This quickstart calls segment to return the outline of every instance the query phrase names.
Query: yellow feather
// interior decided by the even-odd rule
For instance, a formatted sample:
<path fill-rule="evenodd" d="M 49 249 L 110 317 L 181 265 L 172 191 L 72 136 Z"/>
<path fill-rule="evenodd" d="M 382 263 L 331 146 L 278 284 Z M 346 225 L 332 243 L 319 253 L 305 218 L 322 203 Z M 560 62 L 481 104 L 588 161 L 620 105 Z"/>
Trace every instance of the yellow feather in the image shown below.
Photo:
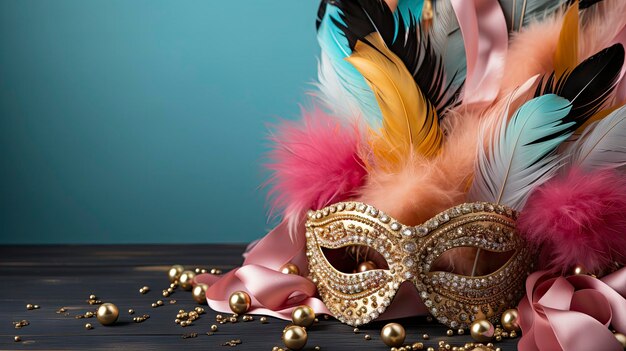
<path fill-rule="evenodd" d="M 369 44 L 359 41 L 350 57 L 346 58 L 365 78 L 375 95 L 383 116 L 382 131 L 374 131 L 375 138 L 372 143 L 372 150 L 377 161 L 386 161 L 391 166 L 400 166 L 414 151 L 426 157 L 435 155 L 440 149 L 443 137 L 442 131 L 440 130 L 436 111 L 419 89 L 412 76 L 408 71 L 399 57 L 389 50 L 378 33 L 373 33 L 364 38 Z"/>
<path fill-rule="evenodd" d="M 554 67 L 557 78 L 560 78 L 564 73 L 569 72 L 575 68 L 578 63 L 578 43 L 579 21 L 579 9 L 578 0 L 576 0 L 568 9 L 565 14 L 556 49 L 554 56 Z"/>

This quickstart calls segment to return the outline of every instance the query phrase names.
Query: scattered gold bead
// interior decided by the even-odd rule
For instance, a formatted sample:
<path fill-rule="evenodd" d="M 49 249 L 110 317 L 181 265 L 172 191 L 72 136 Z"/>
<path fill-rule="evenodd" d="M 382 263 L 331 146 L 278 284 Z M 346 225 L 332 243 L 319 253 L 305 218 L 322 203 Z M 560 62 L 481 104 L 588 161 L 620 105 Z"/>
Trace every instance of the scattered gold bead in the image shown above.
<path fill-rule="evenodd" d="M 229 299 L 229 305 L 231 309 L 234 313 L 238 313 L 242 314 L 247 312 L 249 310 L 251 302 L 250 296 L 246 292 L 240 291 L 232 293 Z"/>
<path fill-rule="evenodd" d="M 288 327 L 284 330 L 282 338 L 284 343 L 287 348 L 294 350 L 299 350 L 303 348 L 306 344 L 308 338 L 307 333 L 305 329 L 299 326 L 294 325 Z"/>
<path fill-rule="evenodd" d="M 196 274 L 192 271 L 183 271 L 178 280 L 181 287 L 182 288 L 187 291 L 191 291 L 193 286 L 193 282 L 195 278 Z"/>
<path fill-rule="evenodd" d="M 423 334 L 422 337 L 424 340 L 428 340 L 430 338 L 428 334 Z"/>
<path fill-rule="evenodd" d="M 119 311 L 116 305 L 109 303 L 103 303 L 98 309 L 96 314 L 99 322 L 103 325 L 110 325 L 114 324 L 117 320 L 119 316 Z"/>
<path fill-rule="evenodd" d="M 356 335 L 359 331 L 359 328 L 356 328 L 356 326 L 353 330 L 353 331 Z"/>
<path fill-rule="evenodd" d="M 237 317 L 230 317 L 229 321 L 231 322 L 229 323 L 236 323 L 238 322 Z"/>
<path fill-rule="evenodd" d="M 290 262 L 285 264 L 280 268 L 281 273 L 286 274 L 290 274 L 299 275 L 300 272 L 298 266 Z"/>
<path fill-rule="evenodd" d="M 446 332 L 447 337 L 448 336 L 452 336 L 454 335 L 454 331 L 450 329 L 449 328 Z"/>
<path fill-rule="evenodd" d="M 423 350 L 424 348 L 424 344 L 421 342 L 416 342 L 412 344 L 412 350 Z"/>
<path fill-rule="evenodd" d="M 505 338 L 509 337 L 509 333 L 507 332 L 502 332 L 501 335 L 504 339 Z"/>
<path fill-rule="evenodd" d="M 180 276 L 184 270 L 184 267 L 181 265 L 174 265 L 169 269 L 168 273 L 168 277 L 170 282 L 173 283 L 178 280 Z"/>
<path fill-rule="evenodd" d="M 428 351 L 434 351 L 436 350 L 432 347 L 428 347 L 427 350 Z"/>
<path fill-rule="evenodd" d="M 369 334 L 365 334 L 364 339 L 369 341 L 370 339 L 371 341 L 371 336 Z"/>
<path fill-rule="evenodd" d="M 19 342 L 21 341 L 21 337 L 19 336 L 14 336 L 14 342 Z"/>
<path fill-rule="evenodd" d="M 357 272 L 359 273 L 374 270 L 378 269 L 377 265 L 374 262 L 370 261 L 364 261 L 366 262 L 361 262 L 357 267 Z"/>
<path fill-rule="evenodd" d="M 471 324 L 470 333 L 473 339 L 479 342 L 486 342 L 491 340 L 495 332 L 494 327 L 488 320 L 480 319 L 475 321 Z"/>
<path fill-rule="evenodd" d="M 293 324 L 304 327 L 310 327 L 314 322 L 315 314 L 312 308 L 306 305 L 302 305 L 295 308 L 292 312 L 292 318 Z"/>
<path fill-rule="evenodd" d="M 204 314 L 205 312 L 204 308 L 197 306 L 196 308 L 195 306 L 195 311 L 199 314 Z"/>
<path fill-rule="evenodd" d="M 34 308 L 35 307 L 31 304 L 27 304 L 26 307 L 27 310 L 33 310 Z"/>
<path fill-rule="evenodd" d="M 387 346 L 394 347 L 398 347 L 402 345 L 406 337 L 406 333 L 404 327 L 397 323 L 389 323 L 382 328 L 380 336 L 382 340 Z"/>
<path fill-rule="evenodd" d="M 210 329 L 212 330 L 210 331 L 216 332 L 218 330 L 218 326 L 214 324 L 215 325 L 211 325 Z"/>
<path fill-rule="evenodd" d="M 509 309 L 505 311 L 504 311 L 501 317 L 501 323 L 503 328 L 508 331 L 518 331 L 520 330 L 519 323 L 519 318 L 517 309 Z"/>
<path fill-rule="evenodd" d="M 464 335 L 465 331 L 465 330 L 461 328 L 457 330 L 457 334 L 460 335 Z"/>
<path fill-rule="evenodd" d="M 93 294 L 92 293 L 89 297 L 90 300 L 96 300 L 97 298 L 97 296 Z"/>
<path fill-rule="evenodd" d="M 321 348 L 320 346 L 316 346 L 315 345 L 314 350 L 318 351 L 322 349 Z"/>
<path fill-rule="evenodd" d="M 135 313 L 134 309 L 129 309 L 128 312 L 131 316 L 132 315 Z"/>
<path fill-rule="evenodd" d="M 155 303 L 159 306 L 163 306 L 163 304 L 164 304 L 162 300 L 159 300 Z"/>
<path fill-rule="evenodd" d="M 94 313 L 90 311 L 89 311 L 87 312 L 86 312 L 84 316 L 86 317 L 84 318 L 92 318 L 94 315 Z"/>
<path fill-rule="evenodd" d="M 259 318 L 261 319 L 259 319 L 262 324 L 264 324 L 268 322 L 267 317 L 263 316 L 261 317 Z"/>
<path fill-rule="evenodd" d="M 626 335 L 625 335 L 621 333 L 614 333 L 615 338 L 618 340 L 624 349 L 626 349 Z"/>
<path fill-rule="evenodd" d="M 502 336 L 501 335 L 497 335 L 495 338 L 496 341 L 500 342 L 502 340 Z"/>
<path fill-rule="evenodd" d="M 192 292 L 193 299 L 198 303 L 201 304 L 207 304 L 206 296 L 206 292 L 209 287 L 207 284 L 200 283 L 193 287 Z"/>
<path fill-rule="evenodd" d="M 140 290 L 141 293 L 144 294 L 145 294 L 150 291 L 150 288 L 147 286 L 143 286 Z"/>
<path fill-rule="evenodd" d="M 34 305 L 33 306 L 34 309 L 39 309 L 40 307 L 40 306 L 36 304 Z"/>
<path fill-rule="evenodd" d="M 156 303 L 152 303 L 151 306 L 153 308 L 154 308 L 158 307 Z"/>
<path fill-rule="evenodd" d="M 89 330 L 92 329 L 93 329 L 93 328 L 92 324 L 88 323 L 86 323 L 85 326 L 85 328 Z"/>

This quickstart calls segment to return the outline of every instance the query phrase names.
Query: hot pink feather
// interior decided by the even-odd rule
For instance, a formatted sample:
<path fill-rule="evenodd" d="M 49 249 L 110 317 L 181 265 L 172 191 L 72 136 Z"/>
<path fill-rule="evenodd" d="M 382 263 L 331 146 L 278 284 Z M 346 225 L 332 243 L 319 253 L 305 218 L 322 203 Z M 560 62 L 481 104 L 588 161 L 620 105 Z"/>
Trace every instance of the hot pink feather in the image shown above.
<path fill-rule="evenodd" d="M 303 111 L 302 121 L 286 121 L 277 126 L 276 133 L 269 138 L 274 144 L 269 156 L 271 161 L 265 166 L 273 172 L 268 182 L 271 186 L 269 193 L 272 214 L 282 210 L 283 216 L 289 220 L 292 228 L 299 224 L 303 214 L 310 209 L 318 209 L 331 203 L 343 200 L 353 195 L 364 182 L 366 171 L 357 153 L 362 135 L 357 126 L 347 126 L 341 121 L 326 114 L 318 108 L 309 112 Z"/>
<path fill-rule="evenodd" d="M 598 171 L 591 173 L 584 173 L 579 170 L 572 170 L 565 175 L 551 180 L 532 194 L 520 215 L 517 223 L 520 233 L 533 244 L 541 247 L 540 268 L 559 272 L 566 272 L 576 265 L 581 265 L 589 272 L 600 273 L 606 270 L 615 262 L 626 264 L 626 177 L 621 173 L 612 170 Z"/>

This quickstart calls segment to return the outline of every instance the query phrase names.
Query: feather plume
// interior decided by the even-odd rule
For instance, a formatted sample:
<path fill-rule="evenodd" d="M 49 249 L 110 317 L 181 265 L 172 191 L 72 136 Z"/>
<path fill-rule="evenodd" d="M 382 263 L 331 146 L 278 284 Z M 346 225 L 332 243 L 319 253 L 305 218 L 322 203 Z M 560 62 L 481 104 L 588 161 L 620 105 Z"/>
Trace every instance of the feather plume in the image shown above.
<path fill-rule="evenodd" d="M 437 109 L 438 115 L 441 117 L 446 109 L 450 108 L 457 100 L 460 87 L 453 89 L 446 82 L 446 74 L 444 65 L 441 58 L 434 52 L 430 39 L 422 32 L 418 26 L 419 17 L 407 6 L 415 6 L 414 0 L 405 0 L 398 5 L 395 15 L 383 0 L 366 0 L 346 1 L 336 1 L 336 4 L 342 14 L 341 21 L 335 21 L 336 26 L 342 30 L 349 43 L 349 46 L 353 51 L 358 42 L 367 42 L 366 38 L 373 33 L 378 33 L 389 50 L 399 57 L 421 90 L 428 99 Z"/>
<path fill-rule="evenodd" d="M 507 21 L 507 27 L 510 32 L 515 31 L 519 31 L 534 20 L 540 20 L 554 12 L 567 2 L 566 0 L 499 0 L 503 12 Z"/>
<path fill-rule="evenodd" d="M 589 171 L 597 169 L 618 168 L 626 165 L 626 106 L 622 106 L 584 131 L 580 138 L 567 149 L 565 159 L 568 163 L 585 171 Z"/>
<path fill-rule="evenodd" d="M 273 148 L 269 155 L 270 163 L 266 165 L 273 174 L 266 184 L 271 186 L 269 193 L 272 213 L 281 212 L 288 220 L 292 229 L 299 224 L 303 214 L 310 209 L 318 209 L 331 203 L 343 200 L 353 195 L 365 180 L 366 172 L 358 156 L 358 151 L 360 147 L 361 133 L 358 128 L 342 125 L 340 120 L 327 115 L 318 109 L 303 113 L 302 121 L 285 121 L 278 126 L 276 133 L 271 135 L 270 139 L 273 143 Z"/>
<path fill-rule="evenodd" d="M 575 0 L 565 13 L 562 26 L 554 55 L 554 68 L 556 77 L 558 78 L 562 77 L 565 73 L 574 69 L 578 63 L 578 40 L 579 18 L 579 10 L 578 1 Z"/>
<path fill-rule="evenodd" d="M 517 222 L 517 227 L 522 236 L 541 249 L 539 269 L 547 269 L 559 273 L 569 272 L 575 265 L 582 265 L 587 271 L 598 274 L 607 269 L 615 262 L 626 264 L 626 177 L 613 170 L 606 170 L 590 173 L 574 168 L 569 173 L 551 180 L 535 191 L 530 197 Z"/>
<path fill-rule="evenodd" d="M 601 51 L 587 59 L 577 66 L 569 73 L 564 74 L 561 78 L 557 78 L 554 72 L 546 79 L 545 83 L 538 86 L 535 96 L 554 93 L 571 101 L 572 105 L 571 111 L 566 120 L 574 123 L 569 127 L 575 130 L 588 119 L 602 108 L 611 95 L 620 72 L 624 61 L 624 49 L 621 44 L 616 44 Z"/>
<path fill-rule="evenodd" d="M 456 16 L 452 6 L 450 0 L 438 0 L 433 2 L 434 16 L 434 20 L 431 26 L 428 34 L 433 46 L 433 51 L 439 56 L 443 58 L 443 62 L 446 72 L 454 72 L 454 74 L 446 74 L 446 84 L 452 90 L 460 90 L 466 78 L 466 62 L 465 49 L 462 36 Z"/>
<path fill-rule="evenodd" d="M 382 117 L 373 93 L 361 75 L 352 65 L 345 61 L 352 51 L 349 46 L 348 42 L 342 31 L 337 27 L 336 23 L 341 23 L 341 12 L 337 7 L 323 0 L 318 15 L 318 30 L 317 37 L 322 53 L 322 60 L 320 64 L 320 82 L 319 86 L 321 100 L 339 115 L 347 111 L 337 107 L 346 104 L 350 106 L 350 111 L 356 110 L 359 118 L 363 118 L 373 126 L 378 126 Z M 347 118 L 353 118 L 354 114 L 350 114 Z"/>
<path fill-rule="evenodd" d="M 427 157 L 431 156 L 438 152 L 442 141 L 443 135 L 439 127 L 436 111 L 415 84 L 411 75 L 403 64 L 401 60 L 386 47 L 379 33 L 373 33 L 366 37 L 366 42 L 358 42 L 353 53 L 347 60 L 354 65 L 365 78 L 375 93 L 383 115 L 383 127 L 372 148 L 377 161 L 385 161 L 394 166 L 400 165 L 406 157 L 415 152 Z"/>
<path fill-rule="evenodd" d="M 411 26 L 412 19 L 420 19 L 422 14 L 422 10 L 424 5 L 424 0 L 399 0 L 397 6 L 395 10 L 399 17 L 404 19 L 404 23 L 407 28 Z"/>
<path fill-rule="evenodd" d="M 469 198 L 474 201 L 485 201 L 504 204 L 518 210 L 522 208 L 531 190 L 548 180 L 557 169 L 558 160 L 554 154 L 556 147 L 571 135 L 570 124 L 562 121 L 572 108 L 568 101 L 555 95 L 544 95 L 527 102 L 518 109 L 507 124 L 503 118 L 486 121 L 488 134 L 478 139 L 488 141 L 487 148 L 479 144 L 477 165 L 474 181 L 469 193 Z M 496 128 L 491 129 L 490 123 L 496 123 Z M 547 135 L 552 137 L 546 140 Z"/>

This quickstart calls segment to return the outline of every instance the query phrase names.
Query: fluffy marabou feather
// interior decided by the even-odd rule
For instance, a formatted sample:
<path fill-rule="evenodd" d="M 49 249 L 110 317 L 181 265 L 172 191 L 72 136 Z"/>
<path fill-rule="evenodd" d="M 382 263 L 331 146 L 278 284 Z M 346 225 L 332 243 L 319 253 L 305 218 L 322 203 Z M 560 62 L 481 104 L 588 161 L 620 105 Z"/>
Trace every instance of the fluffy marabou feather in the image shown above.
<path fill-rule="evenodd" d="M 317 37 L 322 53 L 322 60 L 320 64 L 320 82 L 319 86 L 321 99 L 339 115 L 346 111 L 336 107 L 349 104 L 351 110 L 357 110 L 359 116 L 366 120 L 372 125 L 379 125 L 381 118 L 381 113 L 373 93 L 360 73 L 349 63 L 345 59 L 352 51 L 346 38 L 341 30 L 337 27 L 337 23 L 341 23 L 341 12 L 337 7 L 324 0 L 320 6 L 323 6 L 317 14 L 321 17 L 318 23 L 318 30 Z M 349 119 L 355 115 L 348 115 Z M 337 94 L 338 90 L 342 93 Z"/>
<path fill-rule="evenodd" d="M 377 161 L 380 165 L 382 160 L 396 166 L 400 166 L 412 153 L 417 153 L 426 157 L 432 156 L 439 151 L 443 137 L 434 108 L 414 83 L 413 78 L 399 58 L 387 48 L 379 33 L 375 32 L 367 36 L 364 42 L 357 42 L 353 53 L 347 60 L 354 65 L 365 78 L 375 94 L 383 115 L 383 125 L 381 130 L 374 139 L 372 148 Z"/>
<path fill-rule="evenodd" d="M 528 196 L 533 189 L 548 180 L 555 173 L 559 161 L 554 154 L 555 149 L 574 132 L 569 129 L 571 123 L 562 123 L 563 118 L 569 113 L 571 106 L 569 101 L 552 94 L 531 99 L 519 108 L 506 124 L 506 118 L 486 120 L 485 133 L 479 140 L 486 140 L 487 146 L 479 144 L 477 166 L 473 183 L 469 193 L 469 198 L 474 201 L 484 201 L 503 204 L 518 210 L 522 208 Z"/>
<path fill-rule="evenodd" d="M 548 74 L 554 70 L 553 59 L 563 22 L 564 11 L 556 11 L 553 15 L 539 21 L 532 22 L 520 32 L 513 35 L 510 43 L 505 65 L 505 73 L 501 86 L 500 96 L 504 96 L 531 77 L 538 74 Z M 578 59 L 583 60 L 612 44 L 613 40 L 626 23 L 626 1 L 618 0 L 603 0 L 603 1 L 581 11 L 580 16 L 581 25 L 578 42 Z M 581 2 L 581 9 L 585 7 Z"/>
<path fill-rule="evenodd" d="M 583 133 L 566 151 L 564 160 L 586 171 L 598 169 L 615 168 L 619 168 L 626 165 L 626 105 L 614 111 L 606 117 L 598 121 L 590 127 L 586 129 Z"/>
<path fill-rule="evenodd" d="M 286 121 L 277 126 L 276 132 L 269 137 L 274 146 L 269 155 L 270 162 L 265 166 L 273 172 L 267 184 L 271 186 L 269 193 L 272 212 L 281 211 L 294 227 L 303 214 L 310 209 L 318 209 L 331 203 L 343 200 L 354 195 L 356 191 L 364 182 L 366 173 L 358 154 L 362 132 L 356 127 L 343 125 L 336 119 L 317 109 L 310 112 L 304 112 L 302 121 Z"/>
<path fill-rule="evenodd" d="M 574 169 L 567 175 L 553 179 L 535 191 L 529 199 L 517 222 L 517 227 L 521 234 L 531 242 L 541 247 L 541 268 L 552 270 L 558 273 L 571 271 L 572 266 L 580 264 L 588 271 L 597 274 L 608 268 L 615 262 L 626 264 L 626 198 L 626 179 L 623 174 L 610 170 L 599 171 L 588 173 Z"/>
<path fill-rule="evenodd" d="M 415 225 L 420 224 L 440 212 L 454 205 L 464 202 L 467 188 L 473 172 L 474 163 L 476 158 L 475 146 L 477 142 L 480 122 L 479 116 L 475 113 L 462 115 L 453 110 L 443 123 L 447 136 L 440 153 L 435 159 L 428 159 L 414 153 L 398 171 L 390 171 L 380 168 L 373 169 L 368 176 L 366 184 L 360 192 L 359 201 L 374 205 L 400 221 L 408 225 Z"/>

